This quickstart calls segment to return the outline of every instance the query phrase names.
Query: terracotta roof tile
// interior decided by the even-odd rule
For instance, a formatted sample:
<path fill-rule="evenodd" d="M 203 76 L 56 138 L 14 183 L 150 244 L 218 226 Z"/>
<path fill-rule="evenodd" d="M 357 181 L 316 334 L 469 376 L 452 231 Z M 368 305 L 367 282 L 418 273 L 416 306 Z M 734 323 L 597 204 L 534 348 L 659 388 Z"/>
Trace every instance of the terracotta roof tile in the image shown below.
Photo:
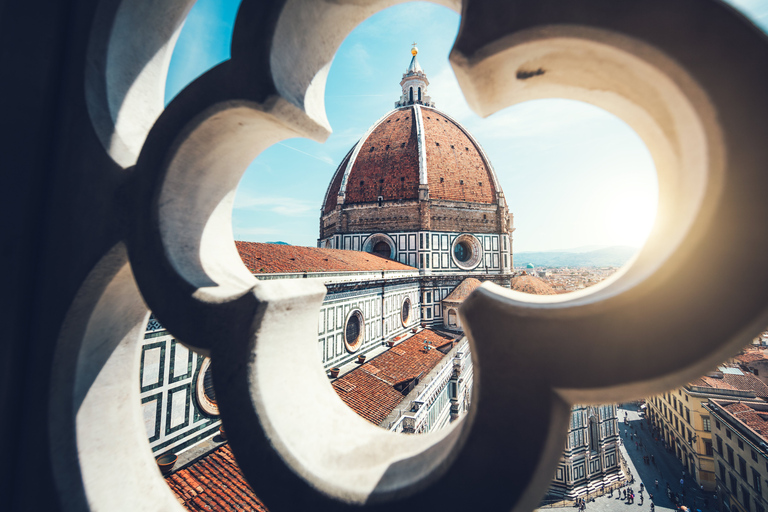
<path fill-rule="evenodd" d="M 418 138 L 414 121 L 414 107 L 396 109 L 384 117 L 365 139 L 358 142 L 339 165 L 327 191 L 323 207 L 323 214 L 329 214 L 337 205 L 337 198 L 351 153 L 359 146 L 359 150 L 346 181 L 345 204 L 374 203 L 381 197 L 384 201 L 415 200 L 419 198 L 420 175 Z M 490 168 L 483 157 L 479 148 L 457 123 L 435 109 L 422 107 L 425 139 L 423 148 L 427 164 L 427 178 L 430 199 L 473 202 L 491 204 L 496 203 L 496 192 Z"/>
<path fill-rule="evenodd" d="M 763 351 L 759 350 L 760 351 L 749 351 L 743 354 L 736 356 L 734 359 L 742 363 L 747 363 L 761 360 L 768 359 L 768 355 Z"/>
<path fill-rule="evenodd" d="M 438 199 L 484 203 L 495 203 L 496 193 L 490 171 L 476 146 L 460 127 L 437 110 L 422 108 L 422 114 L 424 125 L 429 193 L 431 199 Z"/>
<path fill-rule="evenodd" d="M 511 289 L 517 291 L 530 294 L 545 295 L 552 295 L 557 294 L 551 286 L 538 278 L 527 274 L 523 274 L 512 278 L 510 282 Z"/>
<path fill-rule="evenodd" d="M 764 398 L 768 398 L 768 385 L 750 373 L 739 375 L 724 373 L 721 378 L 705 376 L 696 379 L 689 384 L 704 387 L 709 387 L 717 389 L 747 391 L 753 391 L 757 397 Z"/>
<path fill-rule="evenodd" d="M 266 512 L 267 508 L 261 503 L 245 480 L 244 476 L 240 470 L 228 445 L 223 445 L 189 466 L 166 477 L 166 482 L 178 500 L 188 511 L 253 511 Z"/>
<path fill-rule="evenodd" d="M 747 404 L 741 402 L 728 405 L 723 407 L 732 417 L 741 422 L 761 436 L 764 440 L 768 440 L 768 421 L 766 421 L 766 413 L 755 410 Z"/>
<path fill-rule="evenodd" d="M 334 210 L 337 204 L 339 191 L 346 167 L 355 147 L 353 146 L 342 161 L 334 174 L 328 189 L 323 207 L 323 214 L 327 214 Z"/>
<path fill-rule="evenodd" d="M 254 274 L 341 271 L 351 271 L 416 270 L 415 268 L 367 252 L 263 243 L 236 241 L 235 243 L 241 258 L 248 269 Z"/>
<path fill-rule="evenodd" d="M 466 278 L 443 300 L 451 302 L 463 302 L 475 289 L 479 288 L 482 284 L 477 278 Z"/>
<path fill-rule="evenodd" d="M 419 196 L 419 172 L 418 141 L 415 124 L 413 120 L 413 107 L 393 111 L 372 131 L 366 140 L 362 141 L 359 152 L 350 172 L 346 185 L 345 203 L 357 203 L 376 202 L 381 195 L 384 201 L 404 200 L 416 200 Z"/>
<path fill-rule="evenodd" d="M 441 362 L 445 355 L 436 349 L 453 342 L 452 338 L 441 335 L 428 328 L 414 335 L 353 371 L 334 381 L 333 386 L 340 398 L 359 415 L 378 426 L 395 408 L 404 399 L 404 395 L 393 386 L 399 383 L 406 382 L 420 375 L 425 375 Z M 433 348 L 426 351 L 423 348 L 426 344 Z"/>

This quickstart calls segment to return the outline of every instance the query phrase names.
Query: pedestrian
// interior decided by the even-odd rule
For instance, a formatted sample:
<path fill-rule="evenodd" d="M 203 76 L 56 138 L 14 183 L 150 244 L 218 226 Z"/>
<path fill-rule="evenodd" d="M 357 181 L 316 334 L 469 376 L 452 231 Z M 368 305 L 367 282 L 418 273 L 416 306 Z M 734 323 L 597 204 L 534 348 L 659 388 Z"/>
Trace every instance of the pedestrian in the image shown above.
<path fill-rule="evenodd" d="M 654 512 L 655 508 L 655 506 L 653 502 L 651 502 L 650 507 L 651 512 Z"/>
<path fill-rule="evenodd" d="M 623 491 L 623 499 L 626 500 L 627 498 L 627 492 L 625 488 Z"/>
<path fill-rule="evenodd" d="M 657 490 L 659 486 L 659 482 L 657 478 L 655 481 L 655 488 L 657 488 Z"/>
<path fill-rule="evenodd" d="M 651 461 L 654 466 L 656 465 L 655 460 L 655 458 L 653 454 L 651 454 L 650 459 L 651 457 Z"/>
<path fill-rule="evenodd" d="M 684 478 L 681 478 L 679 482 L 681 486 L 684 486 Z"/>

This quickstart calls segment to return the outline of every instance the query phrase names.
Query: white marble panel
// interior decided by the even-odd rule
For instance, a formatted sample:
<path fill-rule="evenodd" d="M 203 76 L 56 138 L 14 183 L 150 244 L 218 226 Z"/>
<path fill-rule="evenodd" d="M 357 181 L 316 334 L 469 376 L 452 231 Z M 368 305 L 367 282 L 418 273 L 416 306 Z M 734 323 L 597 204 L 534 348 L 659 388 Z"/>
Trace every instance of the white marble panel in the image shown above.
<path fill-rule="evenodd" d="M 171 394 L 171 412 L 170 427 L 173 428 L 186 422 L 186 406 L 188 398 L 188 389 L 184 389 Z"/>
<path fill-rule="evenodd" d="M 143 416 L 146 432 L 147 437 L 150 438 L 155 435 L 157 418 L 156 414 L 157 410 L 157 399 L 155 399 L 142 404 L 142 408 Z"/>
<path fill-rule="evenodd" d="M 178 377 L 180 376 L 187 375 L 189 371 L 189 366 L 188 362 L 189 358 L 189 350 L 180 343 L 176 343 L 174 351 L 174 377 Z"/>
<path fill-rule="evenodd" d="M 161 347 L 149 349 L 144 352 L 144 365 L 142 377 L 142 387 L 153 385 L 158 383 L 160 379 L 160 367 Z"/>

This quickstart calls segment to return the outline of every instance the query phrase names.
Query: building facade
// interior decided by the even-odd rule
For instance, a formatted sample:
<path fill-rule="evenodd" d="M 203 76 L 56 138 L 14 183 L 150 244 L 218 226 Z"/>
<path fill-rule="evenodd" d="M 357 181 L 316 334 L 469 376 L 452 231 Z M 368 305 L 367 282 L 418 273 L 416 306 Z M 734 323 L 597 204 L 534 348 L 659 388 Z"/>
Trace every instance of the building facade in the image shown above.
<path fill-rule="evenodd" d="M 712 433 L 712 420 L 706 404 L 711 399 L 751 400 L 768 397 L 768 386 L 752 375 L 732 366 L 723 366 L 719 370 L 672 391 L 646 399 L 648 406 L 647 414 L 656 433 L 663 441 L 668 449 L 675 454 L 692 478 L 707 491 L 714 491 L 716 487 L 716 480 Z"/>
<path fill-rule="evenodd" d="M 717 497 L 716 509 L 722 512 L 764 512 L 768 506 L 768 404 L 761 400 L 744 400 L 710 399 L 704 407 L 712 419 L 715 446 L 714 457 Z"/>

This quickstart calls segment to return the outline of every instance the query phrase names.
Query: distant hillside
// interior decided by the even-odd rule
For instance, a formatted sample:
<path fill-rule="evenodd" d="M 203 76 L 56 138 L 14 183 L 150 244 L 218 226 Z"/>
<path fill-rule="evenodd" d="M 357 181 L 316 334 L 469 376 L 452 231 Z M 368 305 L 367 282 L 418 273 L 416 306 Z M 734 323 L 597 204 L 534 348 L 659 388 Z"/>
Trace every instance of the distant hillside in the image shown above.
<path fill-rule="evenodd" d="M 516 268 L 525 268 L 529 262 L 538 267 L 590 267 L 619 266 L 623 265 L 637 252 L 638 248 L 626 246 L 611 246 L 600 249 L 584 252 L 571 252 L 566 250 L 534 252 L 514 252 L 514 262 Z"/>

